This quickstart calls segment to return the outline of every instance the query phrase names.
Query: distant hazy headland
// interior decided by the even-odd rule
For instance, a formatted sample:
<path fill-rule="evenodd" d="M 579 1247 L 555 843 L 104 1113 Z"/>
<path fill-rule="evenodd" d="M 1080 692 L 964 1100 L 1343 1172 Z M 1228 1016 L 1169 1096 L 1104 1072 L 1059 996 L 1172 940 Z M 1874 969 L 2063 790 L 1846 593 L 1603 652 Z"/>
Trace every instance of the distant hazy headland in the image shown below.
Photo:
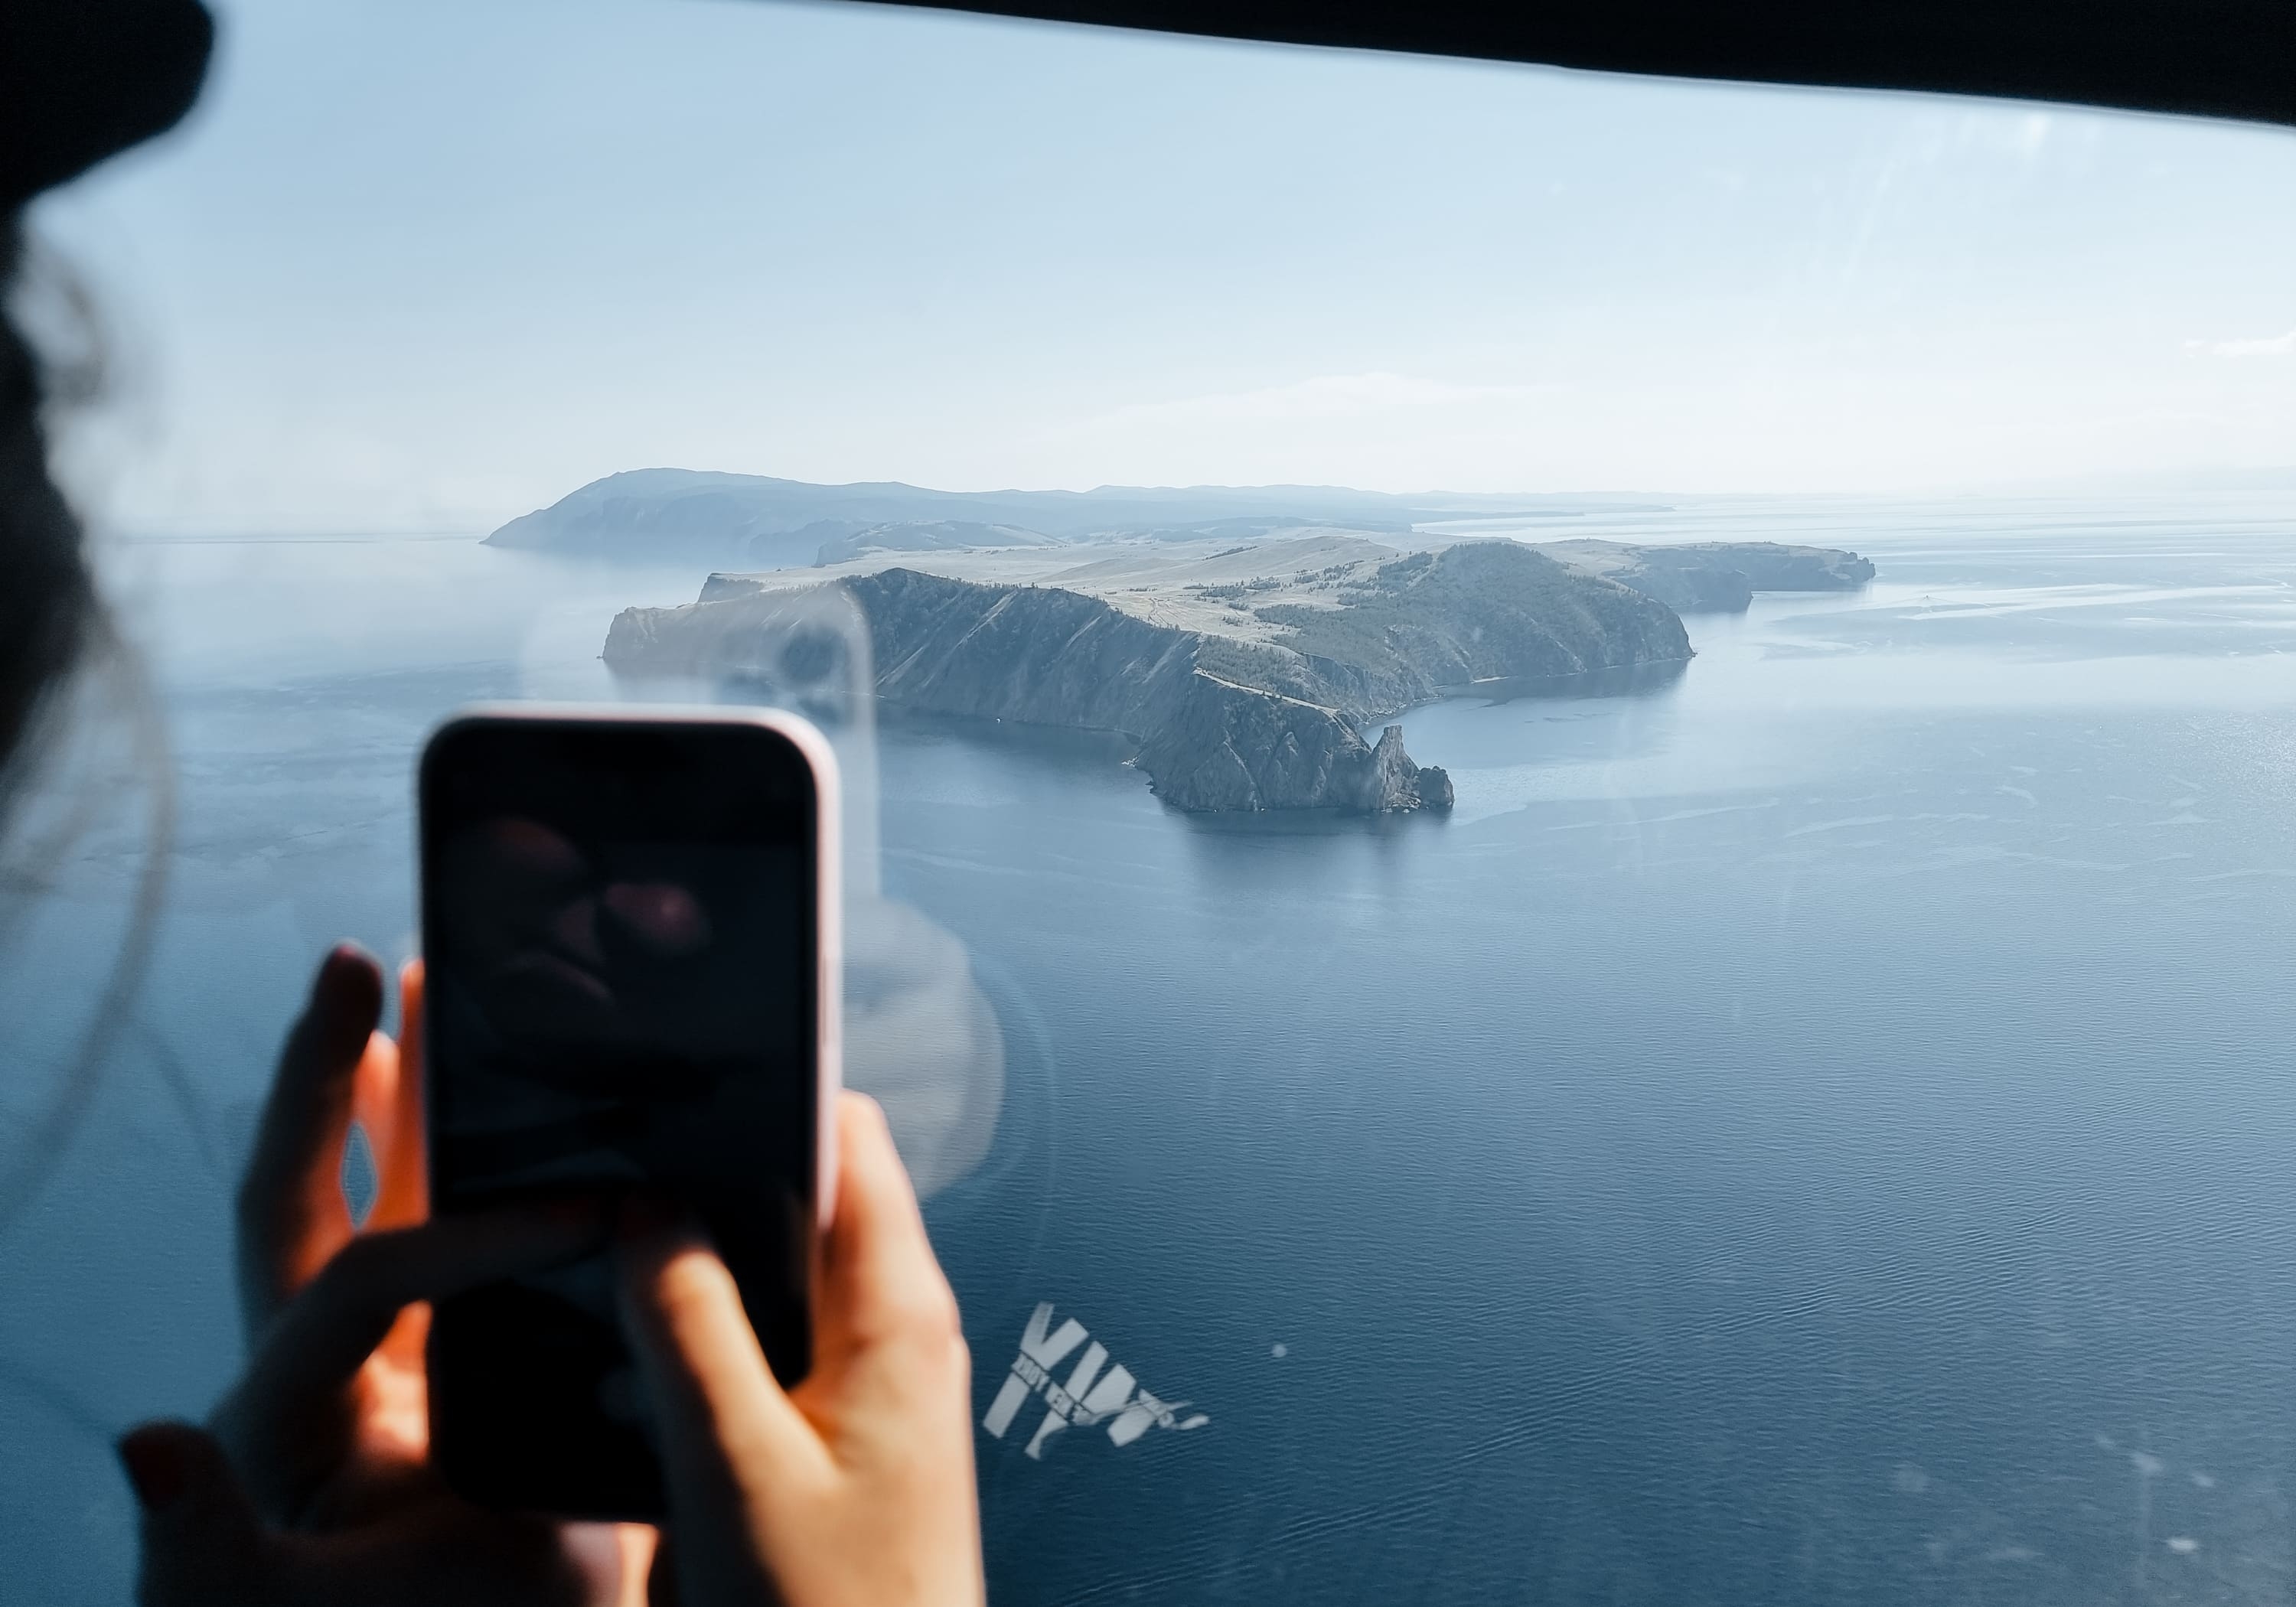
<path fill-rule="evenodd" d="M 685 608 L 627 610 L 613 621 L 603 656 L 618 673 L 696 675 L 722 661 L 726 643 L 763 628 L 792 588 L 842 586 L 868 620 L 880 698 L 915 710 L 1124 734 L 1160 796 L 1190 811 L 1327 808 L 1379 812 L 1451 806 L 1450 778 L 1405 753 L 1399 726 L 1368 742 L 1365 727 L 1464 686 L 1682 664 L 1692 653 L 1677 610 L 1744 609 L 1756 590 L 1849 590 L 1872 578 L 1873 565 L 1851 552 L 1755 542 L 1661 546 L 1566 538 L 1583 499 L 1437 494 L 1401 496 L 1339 488 L 1275 487 L 949 493 L 891 483 L 831 487 L 749 476 L 652 469 L 608 477 L 495 531 L 490 543 L 603 558 L 724 564 Z M 1420 527 L 1486 519 L 1556 526 L 1554 543 L 1487 537 L 1435 545 Z M 1607 513 L 1657 507 L 1619 499 L 1597 504 Z"/>
<path fill-rule="evenodd" d="M 491 545 L 610 557 L 696 560 L 720 568 L 774 569 L 813 563 L 824 544 L 873 528 L 951 521 L 977 526 L 1002 526 L 1062 542 L 1118 535 L 1185 538 L 1247 532 L 1249 525 L 1315 524 L 1402 535 L 1416 525 L 1470 519 L 1571 517 L 1589 505 L 1586 498 L 1439 493 L 1406 496 L 1327 487 L 1100 488 L 1088 491 L 949 492 L 891 482 L 823 485 L 758 476 L 672 469 L 647 469 L 614 474 L 580 488 L 551 506 L 511 521 L 487 538 Z M 1620 509 L 1659 505 L 1616 498 L 1602 505 Z"/>

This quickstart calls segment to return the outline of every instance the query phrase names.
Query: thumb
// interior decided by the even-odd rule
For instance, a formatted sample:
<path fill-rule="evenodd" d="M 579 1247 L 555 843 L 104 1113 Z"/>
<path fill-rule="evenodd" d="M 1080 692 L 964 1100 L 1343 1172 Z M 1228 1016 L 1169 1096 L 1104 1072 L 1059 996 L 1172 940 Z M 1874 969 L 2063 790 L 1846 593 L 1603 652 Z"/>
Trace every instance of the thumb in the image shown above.
<path fill-rule="evenodd" d="M 750 1326 L 732 1275 L 707 1242 L 692 1231 L 648 1218 L 653 1214 L 636 1209 L 627 1212 L 615 1248 L 622 1321 L 655 1411 L 681 1586 L 705 1598 L 770 1598 L 775 1594 L 758 1578 L 750 1533 L 752 1517 L 775 1529 L 777 1513 L 829 1472 L 828 1452 L 814 1429 L 775 1381 Z"/>
<path fill-rule="evenodd" d="M 119 1454 L 142 1511 L 143 1557 L 137 1596 L 142 1607 L 166 1607 L 226 1601 L 254 1607 L 266 1599 L 268 1547 L 260 1522 L 218 1443 L 202 1430 L 181 1423 L 157 1422 L 132 1429 L 118 1444 Z"/>

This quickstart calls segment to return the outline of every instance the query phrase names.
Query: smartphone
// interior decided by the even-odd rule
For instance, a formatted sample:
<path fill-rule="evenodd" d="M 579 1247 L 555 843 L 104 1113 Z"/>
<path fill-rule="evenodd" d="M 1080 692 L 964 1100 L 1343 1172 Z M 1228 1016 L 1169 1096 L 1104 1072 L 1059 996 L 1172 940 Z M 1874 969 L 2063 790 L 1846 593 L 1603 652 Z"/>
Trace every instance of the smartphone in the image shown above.
<path fill-rule="evenodd" d="M 441 1218 L 511 1201 L 578 1194 L 665 1199 L 692 1210 L 727 1264 L 775 1374 L 793 1385 L 810 1367 L 814 1285 L 834 1185 L 831 1126 L 838 1082 L 840 969 L 836 763 L 825 738 L 797 716 L 752 709 L 653 711 L 519 707 L 468 711 L 442 726 L 425 747 L 419 779 L 422 928 L 426 966 L 426 1089 L 431 1211 Z M 487 1506 L 610 1520 L 660 1517 L 664 1499 L 653 1431 L 616 1315 L 610 1258 L 605 1253 L 438 1302 L 428 1335 L 431 1454 L 452 1488 Z"/>

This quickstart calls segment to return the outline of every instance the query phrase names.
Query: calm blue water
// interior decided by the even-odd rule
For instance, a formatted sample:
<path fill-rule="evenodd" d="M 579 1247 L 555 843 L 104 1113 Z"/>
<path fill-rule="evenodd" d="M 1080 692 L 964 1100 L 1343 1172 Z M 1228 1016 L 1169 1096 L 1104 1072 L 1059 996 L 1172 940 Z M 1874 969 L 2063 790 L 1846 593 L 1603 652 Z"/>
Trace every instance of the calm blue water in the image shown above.
<path fill-rule="evenodd" d="M 1450 820 L 1280 823 L 1177 816 L 1093 743 L 896 726 L 882 743 L 886 883 L 964 937 L 1005 1024 L 1012 1067 L 997 1149 L 930 1210 L 968 1318 L 984 1412 L 1037 1301 L 1078 1319 L 1152 1390 L 1210 1422 L 1119 1447 L 1083 1428 L 1023 1455 L 1042 1406 L 980 1446 L 994 1589 L 1006 1602 L 2133 1603 L 2287 1601 L 2296 1570 L 2296 510 L 2284 504 L 1716 504 L 1637 529 L 1840 541 L 1875 557 L 1881 578 L 1861 595 L 1765 597 L 1747 617 L 1694 619 L 1688 671 L 1620 696 L 1459 700 L 1406 717 L 1411 751 L 1452 770 L 1461 805 Z M 613 607 L 690 597 L 699 575 L 578 571 L 456 541 L 137 545 L 117 556 L 168 689 L 185 811 L 162 949 L 109 1079 L 41 1206 L 0 1232 L 0 1576 L 18 1600 L 121 1600 L 129 1519 L 103 1435 L 144 1414 L 198 1410 L 237 1361 L 225 1276 L 228 1190 L 278 1028 L 321 947 L 344 933 L 403 953 L 412 922 L 406 778 L 413 744 L 440 711 L 470 697 L 601 692 L 596 648 Z M 29 968 L 67 978 L 111 939 L 99 890 L 50 917 Z"/>

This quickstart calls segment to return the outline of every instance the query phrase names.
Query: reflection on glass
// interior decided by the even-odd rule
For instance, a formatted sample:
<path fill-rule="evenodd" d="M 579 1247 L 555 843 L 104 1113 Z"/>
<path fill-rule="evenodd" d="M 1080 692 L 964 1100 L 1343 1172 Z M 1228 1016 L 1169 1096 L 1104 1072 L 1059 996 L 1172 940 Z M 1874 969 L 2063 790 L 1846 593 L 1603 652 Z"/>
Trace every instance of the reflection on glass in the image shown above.
<path fill-rule="evenodd" d="M 1696 86 L 1009 26 L 921 12 L 745 6 L 358 8 L 242 0 L 207 120 L 45 220 L 152 336 L 168 430 L 113 483 L 119 576 L 167 692 L 185 791 L 184 842 L 138 1043 L 0 1250 L 0 1554 L 60 1602 L 98 1554 L 119 1601 L 127 1522 L 102 1431 L 161 1406 L 196 1413 L 230 1367 L 218 1222 L 272 1035 L 313 952 L 343 934 L 409 949 L 407 754 L 447 708 L 483 697 L 719 699 L 800 709 L 831 733 L 849 779 L 847 1080 L 883 1097 L 967 1316 L 992 1584 L 1002 1600 L 1718 1603 L 2282 1601 L 2287 1593 L 2296 1239 L 2290 1169 L 2296 803 L 2296 145 L 2284 134 L 2046 108 Z M 710 1054 L 699 1025 L 644 1101 L 594 1092 L 684 968 L 717 964 L 734 917 L 666 844 L 600 844 L 521 808 L 467 847 L 500 999 L 464 1001 L 473 1043 L 519 1022 L 570 1051 L 494 1087 L 553 1136 L 505 1176 L 629 1168 Z M 87 854 L 25 948 L 77 977 L 115 951 L 132 843 Z M 86 1000 L 54 986 L 8 1017 L 45 1046 Z M 105 1225 L 102 1259 L 52 1236 L 48 1212 Z"/>

